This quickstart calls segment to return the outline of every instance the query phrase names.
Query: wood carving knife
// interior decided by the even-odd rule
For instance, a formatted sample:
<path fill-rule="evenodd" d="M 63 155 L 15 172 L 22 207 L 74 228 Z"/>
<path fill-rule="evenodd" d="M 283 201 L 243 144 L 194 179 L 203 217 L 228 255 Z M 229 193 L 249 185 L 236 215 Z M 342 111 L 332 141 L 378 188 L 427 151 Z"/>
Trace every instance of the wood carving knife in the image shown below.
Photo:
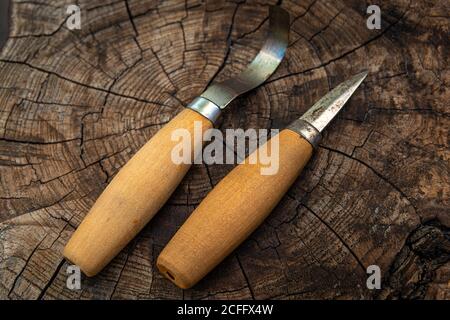
<path fill-rule="evenodd" d="M 194 285 L 227 256 L 257 228 L 273 209 L 296 179 L 310 158 L 321 137 L 321 133 L 330 122 L 338 113 L 367 75 L 365 71 L 340 84 L 317 102 L 301 117 L 292 123 L 278 134 L 279 142 L 279 162 L 278 173 L 271 175 L 261 175 L 261 163 L 250 164 L 248 160 L 234 168 L 224 179 L 219 182 L 194 211 L 173 237 L 158 257 L 157 266 L 162 274 L 181 288 L 188 288 Z M 268 149 L 268 142 L 260 147 Z"/>
<path fill-rule="evenodd" d="M 133 156 L 114 178 L 98 199 L 88 214 L 74 233 L 65 248 L 63 254 L 68 260 L 77 265 L 88 276 L 94 276 L 115 257 L 124 247 L 150 220 L 168 199 L 190 168 L 190 164 L 175 164 L 171 158 L 171 152 L 178 142 L 170 140 L 173 130 L 184 128 L 194 136 L 194 122 L 202 122 L 202 134 L 215 125 L 222 110 L 233 100 L 240 95 L 259 86 L 275 71 L 283 58 L 288 43 L 289 25 L 289 14 L 276 5 L 269 10 L 269 34 L 261 50 L 245 70 L 236 76 L 210 86 L 181 112 L 167 124 Z M 195 149 L 201 151 L 202 142 L 192 138 L 191 159 L 196 159 Z"/>

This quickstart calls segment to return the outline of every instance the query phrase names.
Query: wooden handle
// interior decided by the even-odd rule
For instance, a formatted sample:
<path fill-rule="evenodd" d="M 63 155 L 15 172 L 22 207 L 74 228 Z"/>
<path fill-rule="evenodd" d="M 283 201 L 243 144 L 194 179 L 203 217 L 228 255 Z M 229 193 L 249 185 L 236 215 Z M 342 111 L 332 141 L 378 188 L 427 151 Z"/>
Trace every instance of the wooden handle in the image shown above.
<path fill-rule="evenodd" d="M 286 129 L 279 133 L 279 171 L 274 175 L 261 175 L 261 163 L 252 164 L 244 163 L 233 169 L 207 196 L 178 231 L 158 257 L 157 265 L 161 273 L 178 286 L 184 289 L 193 286 L 229 254 L 260 225 L 288 190 L 312 155 L 312 147 L 307 141 L 291 130 Z M 267 144 L 260 148 L 268 148 Z"/>
<path fill-rule="evenodd" d="M 212 128 L 212 123 L 204 117 L 192 110 L 185 109 L 160 130 L 155 136 L 142 147 L 120 171 L 103 192 L 73 235 L 64 249 L 64 256 L 73 263 L 79 266 L 84 273 L 89 276 L 95 275 L 115 257 L 126 245 L 151 219 L 169 198 L 189 169 L 191 164 L 175 164 L 171 159 L 172 150 L 180 141 L 172 141 L 171 136 L 173 131 L 180 128 L 188 130 L 192 137 L 191 153 L 192 157 L 196 149 L 201 150 L 201 139 L 194 140 L 194 122 L 201 123 L 202 133 L 206 130 Z"/>

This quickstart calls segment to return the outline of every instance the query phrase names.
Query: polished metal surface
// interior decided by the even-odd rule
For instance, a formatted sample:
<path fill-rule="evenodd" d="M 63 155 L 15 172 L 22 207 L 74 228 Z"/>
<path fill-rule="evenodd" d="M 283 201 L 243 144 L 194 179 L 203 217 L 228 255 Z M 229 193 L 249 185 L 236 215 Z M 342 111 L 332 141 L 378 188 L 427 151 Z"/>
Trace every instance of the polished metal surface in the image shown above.
<path fill-rule="evenodd" d="M 268 37 L 259 53 L 257 55 L 244 71 L 234 77 L 230 78 L 218 83 L 214 83 L 205 90 L 201 97 L 205 98 L 217 105 L 220 109 L 224 109 L 233 99 L 242 94 L 257 87 L 270 77 L 270 76 L 277 68 L 284 56 L 288 44 L 289 26 L 289 14 L 284 10 L 278 6 L 271 6 L 269 13 L 269 32 Z"/>
<path fill-rule="evenodd" d="M 288 126 L 288 128 L 296 132 L 306 139 L 314 147 L 316 147 L 321 138 L 321 134 L 327 125 L 332 121 L 368 74 L 367 72 L 363 72 L 340 84 L 315 103 L 307 112 Z"/>
<path fill-rule="evenodd" d="M 321 133 L 331 121 L 339 112 L 354 92 L 366 77 L 368 73 L 367 72 L 363 72 L 340 84 L 319 100 L 300 118 L 312 125 Z"/>
<path fill-rule="evenodd" d="M 315 148 L 317 147 L 319 142 L 321 139 L 321 134 L 317 129 L 307 122 L 301 119 L 297 119 L 288 126 L 287 129 L 289 129 L 297 133 L 303 137 L 305 139 Z"/>
<path fill-rule="evenodd" d="M 210 101 L 202 97 L 196 97 L 187 107 L 199 113 L 208 119 L 213 123 L 215 123 L 218 119 L 221 113 L 221 109 L 216 105 Z"/>

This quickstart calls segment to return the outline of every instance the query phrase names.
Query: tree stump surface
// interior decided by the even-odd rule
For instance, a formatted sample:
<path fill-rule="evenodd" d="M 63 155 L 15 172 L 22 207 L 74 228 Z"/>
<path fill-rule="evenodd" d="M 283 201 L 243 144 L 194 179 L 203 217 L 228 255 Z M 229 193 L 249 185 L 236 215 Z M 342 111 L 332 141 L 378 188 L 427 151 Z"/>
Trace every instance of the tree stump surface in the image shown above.
<path fill-rule="evenodd" d="M 281 4 L 291 15 L 290 44 L 283 64 L 263 86 L 238 99 L 226 110 L 221 128 L 283 128 L 338 83 L 367 68 L 369 76 L 325 134 L 310 163 L 264 224 L 216 269 L 191 290 L 181 290 L 162 277 L 155 268 L 156 258 L 166 243 L 213 186 L 232 169 L 232 165 L 195 165 L 165 206 L 151 222 L 96 278 L 83 278 L 81 291 L 66 288 L 67 264 L 60 251 L 106 185 L 137 150 L 209 84 L 242 70 L 258 51 L 268 28 L 268 1 L 143 1 L 133 0 L 77 1 L 82 13 L 81 29 L 70 31 L 66 25 L 68 0 L 37 2 L 16 0 L 12 3 L 10 36 L 0 54 L 0 298 L 5 299 L 310 299 L 450 298 L 449 180 L 450 22 L 448 1 L 412 0 L 379 1 L 382 17 L 381 31 L 366 28 L 366 1 L 284 0 Z M 382 277 L 381 290 L 368 290 L 366 267 L 378 264 Z"/>

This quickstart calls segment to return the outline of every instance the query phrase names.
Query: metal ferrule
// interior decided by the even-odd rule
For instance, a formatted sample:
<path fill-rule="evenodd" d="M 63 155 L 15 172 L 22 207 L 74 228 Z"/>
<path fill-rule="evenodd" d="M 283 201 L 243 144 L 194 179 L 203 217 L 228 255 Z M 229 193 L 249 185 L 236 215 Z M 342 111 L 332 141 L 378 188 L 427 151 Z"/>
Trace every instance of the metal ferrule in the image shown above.
<path fill-rule="evenodd" d="M 312 125 L 306 121 L 302 119 L 297 119 L 288 126 L 287 129 L 289 129 L 297 133 L 307 140 L 313 147 L 314 148 L 316 148 L 322 136 L 320 132 Z"/>
<path fill-rule="evenodd" d="M 221 109 L 215 104 L 207 99 L 206 99 L 202 97 L 196 97 L 187 107 L 197 112 L 202 115 L 208 119 L 215 125 L 221 113 Z"/>

